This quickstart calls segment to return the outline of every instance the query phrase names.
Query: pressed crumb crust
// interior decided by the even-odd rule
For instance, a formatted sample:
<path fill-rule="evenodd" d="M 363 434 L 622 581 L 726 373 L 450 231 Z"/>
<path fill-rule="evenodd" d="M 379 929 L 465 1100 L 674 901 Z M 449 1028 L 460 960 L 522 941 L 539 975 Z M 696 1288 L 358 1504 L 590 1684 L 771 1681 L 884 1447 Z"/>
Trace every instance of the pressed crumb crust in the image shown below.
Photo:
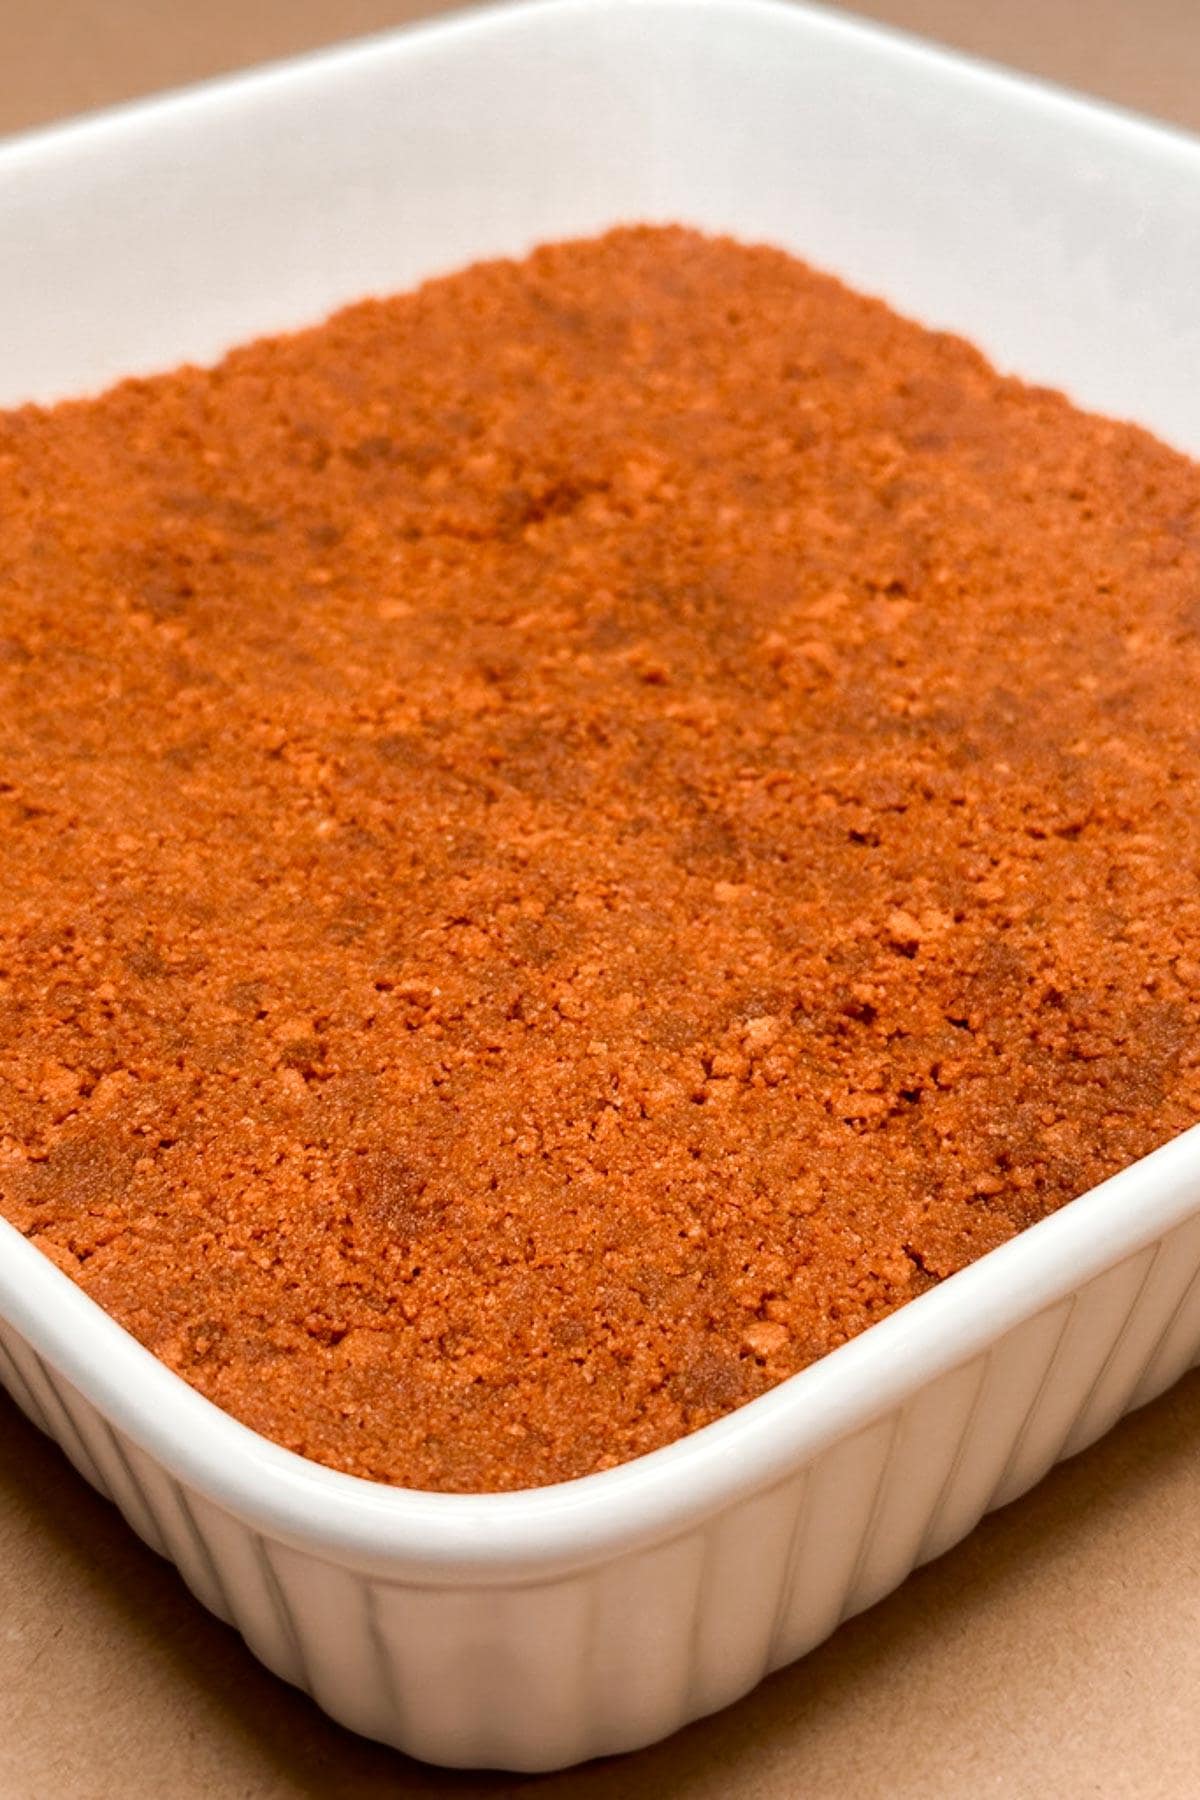
<path fill-rule="evenodd" d="M 758 1394 L 1200 1118 L 1200 469 L 1138 430 L 1086 415 L 777 252 L 642 228 L 486 266 L 233 353 L 218 368 L 125 383 L 98 399 L 0 415 L 0 1210 L 174 1370 L 250 1426 L 333 1467 L 415 1488 L 501 1490 L 577 1477 L 662 1445 Z"/>

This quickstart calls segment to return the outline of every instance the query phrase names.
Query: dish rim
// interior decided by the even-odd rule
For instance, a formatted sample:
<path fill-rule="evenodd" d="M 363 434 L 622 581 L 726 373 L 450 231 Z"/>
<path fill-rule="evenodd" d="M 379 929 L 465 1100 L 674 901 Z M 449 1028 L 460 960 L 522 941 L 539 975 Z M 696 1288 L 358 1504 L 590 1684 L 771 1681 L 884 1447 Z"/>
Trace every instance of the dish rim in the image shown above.
<path fill-rule="evenodd" d="M 0 1219 L 0 1316 L 123 1433 L 177 1477 L 261 1531 L 416 1579 L 508 1582 L 524 1573 L 584 1567 L 611 1554 L 660 1541 L 795 1473 L 833 1442 L 854 1434 L 1116 1264 L 1152 1244 L 1200 1209 L 1200 1130 L 1198 1123 L 747 1404 L 672 1442 L 615 1467 L 554 1485 L 497 1493 L 446 1493 L 400 1488 L 338 1471 L 277 1444 L 222 1410 L 151 1353 L 10 1223 Z"/>
<path fill-rule="evenodd" d="M 389 52 L 419 52 L 429 42 L 506 30 L 555 14 L 604 15 L 619 11 L 688 15 L 705 13 L 792 18 L 832 39 L 874 44 L 885 41 L 896 55 L 960 74 L 1050 112 L 1065 112 L 1154 143 L 1194 161 L 1200 157 L 1200 132 L 991 58 L 822 0 L 463 0 L 449 12 L 424 17 L 111 102 L 0 134 L 0 175 L 8 162 L 74 148 L 77 138 L 154 122 L 157 115 L 220 103 L 228 96 L 253 89 L 265 94 L 274 87 L 357 64 Z"/>

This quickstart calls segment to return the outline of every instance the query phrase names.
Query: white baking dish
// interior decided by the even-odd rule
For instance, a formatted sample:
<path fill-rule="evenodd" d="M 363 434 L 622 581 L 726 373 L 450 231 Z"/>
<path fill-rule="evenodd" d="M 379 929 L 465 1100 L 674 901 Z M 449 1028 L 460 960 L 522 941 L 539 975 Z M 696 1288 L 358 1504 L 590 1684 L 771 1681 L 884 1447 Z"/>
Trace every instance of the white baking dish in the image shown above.
<path fill-rule="evenodd" d="M 336 303 L 480 257 L 628 219 L 678 219 L 781 242 L 931 322 L 967 332 L 1001 362 L 1200 451 L 1200 144 L 831 15 L 744 0 L 573 0 L 481 15 L 350 48 L 17 141 L 0 150 L 0 402 L 71 393 L 319 316 Z M 908 1572 L 1178 1377 L 1200 1352 L 1200 1131 L 1190 1132 L 738 1413 L 636 1463 L 555 1488 L 502 1496 L 432 1496 L 386 1489 L 334 1473 L 277 1448 L 223 1415 L 152 1358 L 11 1228 L 0 1223 L 0 1375 L 19 1403 L 266 1663 L 348 1725 L 437 1762 L 536 1769 L 642 1744 L 733 1698 L 895 1586 Z"/>

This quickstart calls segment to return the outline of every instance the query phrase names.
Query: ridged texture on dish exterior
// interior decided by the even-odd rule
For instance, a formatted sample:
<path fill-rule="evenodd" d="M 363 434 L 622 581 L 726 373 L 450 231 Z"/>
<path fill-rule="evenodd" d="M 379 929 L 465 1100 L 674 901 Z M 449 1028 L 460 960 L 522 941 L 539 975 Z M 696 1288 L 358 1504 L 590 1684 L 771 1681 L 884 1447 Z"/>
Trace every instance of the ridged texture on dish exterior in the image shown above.
<path fill-rule="evenodd" d="M 269 1669 L 306 1690 L 339 1722 L 431 1762 L 536 1771 L 646 1744 L 737 1698 L 771 1670 L 793 1660 L 965 1535 L 986 1511 L 1025 1492 L 1060 1458 L 1086 1447 L 1128 1410 L 1168 1388 L 1200 1355 L 1200 1218 L 1192 1217 L 1041 1312 L 793 1474 L 649 1549 L 615 1554 L 564 1578 L 511 1585 L 411 1585 L 363 1576 L 261 1534 L 179 1482 L 118 1432 L 7 1325 L 0 1323 L 0 1382 L 153 1548 L 173 1560 L 196 1597 L 236 1628 Z"/>

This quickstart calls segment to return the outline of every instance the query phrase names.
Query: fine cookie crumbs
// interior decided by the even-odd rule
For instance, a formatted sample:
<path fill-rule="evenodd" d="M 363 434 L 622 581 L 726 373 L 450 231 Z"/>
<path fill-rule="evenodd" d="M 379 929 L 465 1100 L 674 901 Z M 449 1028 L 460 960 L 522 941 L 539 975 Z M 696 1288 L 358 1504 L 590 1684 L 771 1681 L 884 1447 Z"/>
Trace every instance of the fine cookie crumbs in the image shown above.
<path fill-rule="evenodd" d="M 1086 415 L 780 253 L 672 229 L 632 229 L 487 265 L 226 357 L 82 401 L 0 417 L 0 1210 L 170 1367 L 248 1425 L 335 1468 L 424 1489 L 493 1490 L 560 1481 L 648 1452 L 742 1404 L 1200 1118 L 1200 469 L 1136 429 Z"/>

